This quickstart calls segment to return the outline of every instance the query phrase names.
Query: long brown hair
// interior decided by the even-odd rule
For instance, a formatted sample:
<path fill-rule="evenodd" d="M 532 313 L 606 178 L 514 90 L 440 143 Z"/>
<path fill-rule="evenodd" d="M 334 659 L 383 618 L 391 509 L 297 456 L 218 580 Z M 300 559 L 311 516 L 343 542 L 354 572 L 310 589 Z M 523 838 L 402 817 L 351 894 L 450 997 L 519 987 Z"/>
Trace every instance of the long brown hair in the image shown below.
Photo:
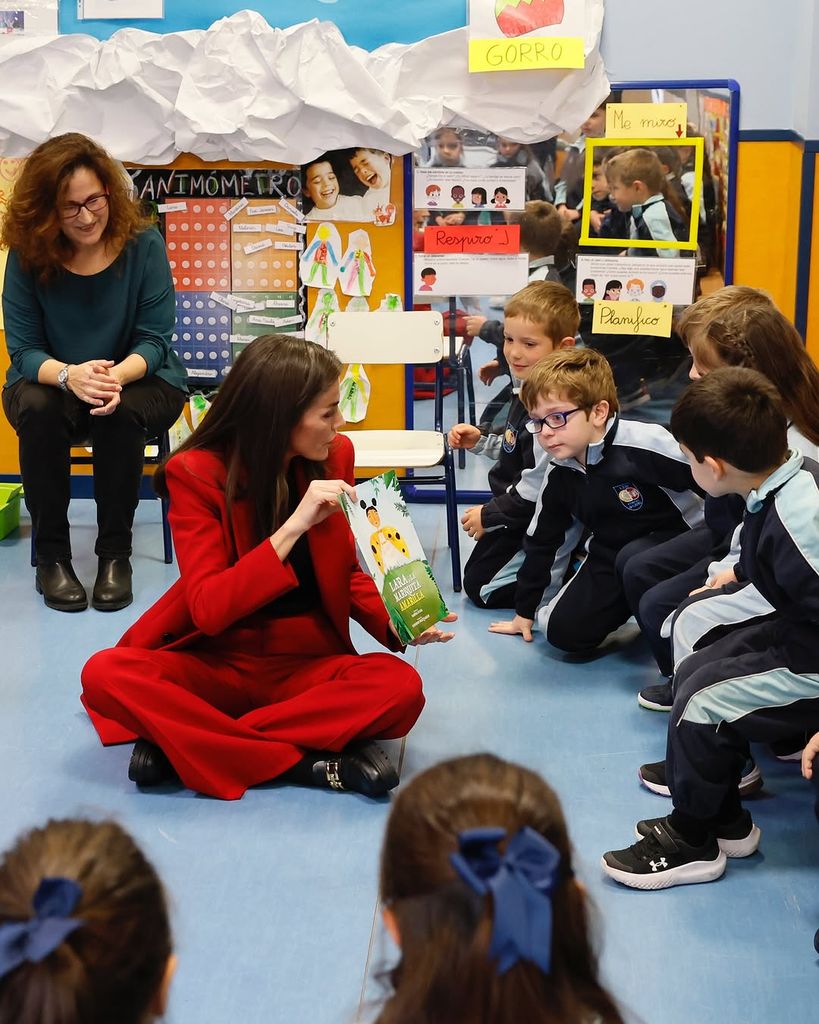
<path fill-rule="evenodd" d="M 381 860 L 381 897 L 396 919 L 402 958 L 389 977 L 392 990 L 378 1018 L 378 1024 L 561 1024 L 585 1024 L 597 1018 L 606 1024 L 623 1024 L 620 1012 L 597 978 L 597 960 L 590 941 L 586 899 L 573 878 L 570 843 L 562 810 L 554 791 L 536 773 L 487 753 L 445 761 L 422 773 L 399 792 L 387 825 Z M 493 913 L 490 897 L 476 895 L 459 877 L 448 858 L 458 847 L 458 834 L 465 830 L 490 826 L 505 829 L 510 836 L 527 826 L 549 840 L 560 854 L 561 872 L 551 897 L 553 918 L 550 974 L 544 974 L 536 965 L 522 960 L 500 975 L 489 955 Z"/>
<path fill-rule="evenodd" d="M 723 288 L 689 307 L 680 318 L 678 330 L 697 361 L 710 371 L 722 366 L 743 367 L 758 370 L 779 390 L 787 418 L 803 436 L 815 444 L 819 444 L 819 372 L 796 329 L 776 307 L 766 293 L 745 287 Z"/>
<path fill-rule="evenodd" d="M 242 351 L 214 399 L 211 407 L 197 429 L 169 458 L 176 458 L 188 451 L 205 449 L 218 453 L 227 466 L 226 497 L 228 513 L 237 497 L 248 499 L 255 509 L 259 542 L 275 530 L 286 517 L 289 492 L 285 469 L 285 459 L 292 431 L 308 407 L 340 377 L 341 364 L 332 352 L 318 345 L 290 335 L 271 334 L 258 337 Z M 307 481 L 323 476 L 323 465 L 299 457 Z M 168 495 L 163 465 L 154 475 L 154 487 L 160 495 Z"/>
<path fill-rule="evenodd" d="M 151 1018 L 149 1009 L 161 985 L 172 949 L 165 894 L 156 872 L 128 834 L 112 821 L 54 820 L 21 836 L 0 862 L 0 923 L 26 921 L 33 917 L 32 899 L 44 878 L 66 878 L 79 884 L 83 893 L 72 915 L 83 922 L 50 954 L 38 963 L 24 962 L 0 980 L 0 1024 L 141 1024 Z"/>
<path fill-rule="evenodd" d="M 88 137 L 78 133 L 68 133 L 50 139 L 38 146 L 27 159 L 15 184 L 0 231 L 0 244 L 16 251 L 24 270 L 36 272 L 42 280 L 48 280 L 73 254 L 73 245 L 62 231 L 59 205 L 73 173 L 80 168 L 86 168 L 96 174 L 108 196 L 108 220 L 103 236 L 109 250 L 116 253 L 136 234 L 151 223 L 131 196 L 124 170 L 105 150 Z"/>

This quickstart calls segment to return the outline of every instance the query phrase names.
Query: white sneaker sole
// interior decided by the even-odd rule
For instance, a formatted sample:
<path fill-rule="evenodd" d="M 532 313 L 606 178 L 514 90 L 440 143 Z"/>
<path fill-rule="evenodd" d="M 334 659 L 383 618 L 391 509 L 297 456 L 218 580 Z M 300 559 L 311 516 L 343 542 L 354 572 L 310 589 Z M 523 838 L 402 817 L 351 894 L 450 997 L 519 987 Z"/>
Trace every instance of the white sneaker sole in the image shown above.
<path fill-rule="evenodd" d="M 654 891 L 679 885 L 696 884 L 718 880 L 724 873 L 727 861 L 726 855 L 721 849 L 718 856 L 712 861 L 698 861 L 650 874 L 637 874 L 611 867 L 601 858 L 601 863 L 604 873 L 619 883 L 632 888 Z"/>
<path fill-rule="evenodd" d="M 758 849 L 761 837 L 761 830 L 754 824 L 748 835 L 740 839 L 724 839 L 718 838 L 717 842 L 720 849 L 728 858 L 745 858 L 755 853 Z M 638 840 L 644 837 L 635 826 L 635 835 Z"/>
<path fill-rule="evenodd" d="M 648 710 L 667 713 L 671 711 L 672 705 L 663 705 L 644 698 L 640 692 L 637 696 L 637 701 L 640 706 Z"/>
<path fill-rule="evenodd" d="M 764 782 L 758 766 L 754 765 L 753 769 L 739 781 L 739 794 L 741 798 L 745 798 L 758 792 L 763 788 Z M 661 796 L 670 797 L 670 790 L 667 785 L 653 782 L 644 778 L 638 768 L 638 777 L 641 783 L 649 790 Z"/>

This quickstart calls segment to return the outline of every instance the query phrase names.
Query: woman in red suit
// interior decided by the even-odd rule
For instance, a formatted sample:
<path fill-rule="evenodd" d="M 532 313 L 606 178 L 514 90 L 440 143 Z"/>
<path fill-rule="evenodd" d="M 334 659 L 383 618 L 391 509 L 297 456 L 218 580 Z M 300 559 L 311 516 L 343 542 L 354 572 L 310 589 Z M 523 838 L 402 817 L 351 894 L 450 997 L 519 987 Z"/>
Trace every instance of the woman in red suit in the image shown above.
<path fill-rule="evenodd" d="M 354 496 L 352 444 L 337 432 L 343 421 L 338 408 L 340 363 L 330 351 L 292 336 L 270 335 L 255 340 L 241 353 L 202 424 L 156 474 L 156 488 L 170 496 L 170 515 L 181 579 L 128 630 L 115 648 L 96 653 L 84 667 L 82 700 L 104 745 L 136 740 L 128 777 L 143 786 L 179 777 L 187 787 L 225 799 L 239 799 L 248 787 L 272 778 L 381 796 L 398 783 L 398 774 L 374 739 L 404 736 L 416 721 L 424 703 L 420 677 L 409 664 L 389 653 L 356 654 L 349 635 L 350 616 L 391 651 L 402 650 L 375 585 L 358 565 L 353 537 L 336 498 L 343 491 Z M 433 627 L 415 642 L 448 641 L 453 635 Z"/>

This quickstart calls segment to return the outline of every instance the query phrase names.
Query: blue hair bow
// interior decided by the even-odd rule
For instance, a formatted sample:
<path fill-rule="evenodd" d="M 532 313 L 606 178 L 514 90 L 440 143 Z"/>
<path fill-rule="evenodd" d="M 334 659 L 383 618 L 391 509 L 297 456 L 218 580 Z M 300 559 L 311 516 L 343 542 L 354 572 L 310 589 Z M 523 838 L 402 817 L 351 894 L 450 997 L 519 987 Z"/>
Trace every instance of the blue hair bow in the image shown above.
<path fill-rule="evenodd" d="M 70 916 L 81 898 L 82 890 L 77 882 L 64 878 L 43 878 L 31 902 L 36 916 L 28 920 L 19 922 L 7 922 L 0 925 L 0 980 L 25 962 L 38 963 L 57 949 L 72 932 L 83 925 L 84 921 Z"/>
<path fill-rule="evenodd" d="M 546 974 L 550 972 L 552 936 L 552 912 L 551 895 L 558 880 L 560 856 L 554 845 L 533 829 L 525 826 L 509 840 L 505 854 L 501 855 L 497 844 L 508 835 L 503 828 L 486 828 L 466 830 L 458 834 L 459 852 L 450 853 L 450 862 L 460 877 L 479 895 L 492 894 L 494 907 L 494 919 L 489 954 L 498 961 L 498 973 L 503 974 L 521 959 L 533 962 Z"/>

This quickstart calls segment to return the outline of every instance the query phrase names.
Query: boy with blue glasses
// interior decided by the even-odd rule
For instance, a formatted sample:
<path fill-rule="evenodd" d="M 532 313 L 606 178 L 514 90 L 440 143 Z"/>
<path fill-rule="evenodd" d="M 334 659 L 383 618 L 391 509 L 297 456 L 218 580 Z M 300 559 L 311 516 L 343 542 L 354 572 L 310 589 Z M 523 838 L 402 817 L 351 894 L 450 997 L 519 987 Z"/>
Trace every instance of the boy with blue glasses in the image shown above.
<path fill-rule="evenodd" d="M 524 544 L 524 559 L 517 575 L 514 619 L 491 624 L 490 631 L 521 636 L 530 642 L 536 614 L 539 627 L 552 645 L 569 652 L 590 652 L 631 616 L 616 568 L 618 554 L 625 545 L 640 538 L 647 548 L 697 525 L 702 519 L 702 504 L 687 463 L 670 433 L 663 426 L 620 419 L 612 371 L 604 356 L 592 349 L 561 349 L 545 357 L 533 369 L 521 388 L 521 400 L 530 415 L 526 427 L 551 459 Z M 559 580 L 552 579 L 555 567 L 563 564 L 566 552 L 574 552 L 582 540 L 582 563 L 575 573 L 537 610 L 545 593 L 550 596 Z"/>

